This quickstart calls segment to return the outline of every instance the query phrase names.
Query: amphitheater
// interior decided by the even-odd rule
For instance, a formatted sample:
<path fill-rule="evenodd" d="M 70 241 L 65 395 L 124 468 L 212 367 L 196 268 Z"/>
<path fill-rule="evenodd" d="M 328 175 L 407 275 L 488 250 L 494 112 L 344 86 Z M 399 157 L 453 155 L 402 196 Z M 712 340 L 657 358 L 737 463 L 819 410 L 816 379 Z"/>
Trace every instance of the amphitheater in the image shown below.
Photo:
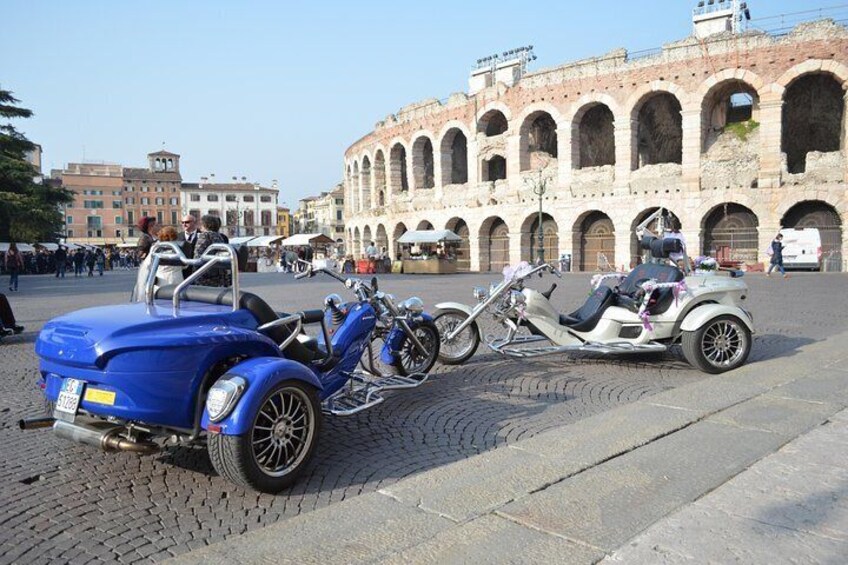
<path fill-rule="evenodd" d="M 376 124 L 375 129 L 346 149 L 344 161 L 347 246 L 357 257 L 371 240 L 397 254 L 394 241 L 409 229 L 451 229 L 462 237 L 458 261 L 459 270 L 481 271 L 500 270 L 505 264 L 536 258 L 539 200 L 533 188 L 544 185 L 542 227 L 545 260 L 571 253 L 573 270 L 616 269 L 633 265 L 639 252 L 632 229 L 661 205 L 679 220 L 691 254 L 694 250 L 752 267 L 767 260 L 764 251 L 780 227 L 816 227 L 821 231 L 824 269 L 844 271 L 848 250 L 841 228 L 848 218 L 846 142 L 848 127 L 848 29 L 830 19 L 803 23 L 781 36 L 752 31 L 687 38 L 652 52 L 631 56 L 624 50 L 531 73 L 510 65 L 472 73 L 469 92 L 411 104 Z"/>

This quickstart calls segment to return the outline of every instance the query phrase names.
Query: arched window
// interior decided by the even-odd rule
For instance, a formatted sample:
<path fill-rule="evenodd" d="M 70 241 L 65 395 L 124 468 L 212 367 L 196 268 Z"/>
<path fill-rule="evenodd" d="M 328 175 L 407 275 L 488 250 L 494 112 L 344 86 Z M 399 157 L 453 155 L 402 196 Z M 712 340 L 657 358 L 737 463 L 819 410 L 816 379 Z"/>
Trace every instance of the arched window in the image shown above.
<path fill-rule="evenodd" d="M 664 163 L 682 163 L 682 123 L 681 104 L 673 94 L 666 92 L 659 92 L 650 94 L 643 102 L 639 108 L 638 115 L 637 137 L 638 167 Z"/>
<path fill-rule="evenodd" d="M 840 83 L 829 73 L 815 73 L 800 77 L 791 83 L 784 93 L 784 99 L 782 125 L 782 151 L 786 153 L 788 172 L 793 174 L 806 172 L 808 153 L 814 151 L 826 153 L 840 151 L 843 147 L 843 139 L 845 94 Z"/>
<path fill-rule="evenodd" d="M 483 115 L 478 122 L 478 127 L 477 131 L 484 134 L 487 137 L 491 137 L 503 134 L 508 131 L 508 122 L 504 114 L 498 110 L 490 110 Z"/>
<path fill-rule="evenodd" d="M 429 189 L 434 187 L 434 164 L 433 145 L 429 138 L 421 136 L 413 144 L 413 173 L 414 185 L 416 189 Z"/>

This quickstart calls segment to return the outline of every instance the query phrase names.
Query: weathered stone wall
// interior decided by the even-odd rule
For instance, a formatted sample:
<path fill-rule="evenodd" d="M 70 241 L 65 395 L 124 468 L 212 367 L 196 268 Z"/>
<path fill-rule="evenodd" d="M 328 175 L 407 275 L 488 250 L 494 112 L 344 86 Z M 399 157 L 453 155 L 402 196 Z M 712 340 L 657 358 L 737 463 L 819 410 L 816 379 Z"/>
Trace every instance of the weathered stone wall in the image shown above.
<path fill-rule="evenodd" d="M 390 234 L 401 224 L 412 230 L 424 217 L 439 229 L 459 219 L 468 225 L 471 269 L 485 267 L 492 242 L 489 227 L 499 218 L 509 229 L 510 261 L 526 258 L 519 234 L 538 203 L 527 182 L 543 166 L 548 180 L 543 205 L 559 229 L 559 252 L 577 253 L 610 243 L 587 242 L 580 226 L 587 213 L 601 212 L 614 226 L 615 263 L 618 267 L 631 261 L 631 229 L 635 218 L 651 207 L 666 206 L 680 219 L 691 250 L 702 250 L 702 243 L 716 236 L 704 233 L 707 214 L 729 201 L 745 207 L 757 217 L 759 259 L 789 209 L 801 201 L 817 201 L 847 222 L 845 134 L 848 123 L 845 90 L 848 85 L 848 29 L 825 21 L 802 25 L 782 39 L 759 33 L 720 36 L 701 43 L 692 37 L 669 45 L 650 57 L 630 59 L 625 51 L 527 74 L 511 89 L 499 83 L 470 96 L 455 93 L 445 103 L 429 100 L 407 106 L 377 124 L 375 130 L 353 144 L 345 153 L 345 171 L 361 170 L 362 159 L 381 153 L 389 158 L 387 174 L 370 182 L 371 195 L 384 191 L 386 205 L 378 207 L 363 198 L 367 183 L 349 172 L 346 181 L 349 249 L 356 249 L 355 230 L 384 228 Z M 457 166 L 453 141 L 457 129 L 465 135 L 466 183 L 455 183 Z M 731 95 L 749 94 L 752 107 L 740 109 L 727 105 Z M 580 125 L 595 123 L 606 112 L 613 120 L 593 130 Z M 506 179 L 489 181 L 493 161 L 498 170 L 506 169 Z M 784 127 L 789 124 L 816 123 L 813 133 L 798 133 L 798 126 Z M 848 249 L 840 235 L 839 251 L 848 260 Z M 554 132 L 533 126 L 555 124 Z M 810 109 L 810 98 L 825 98 Z M 414 146 L 423 137 L 431 143 Z M 424 150 L 435 150 L 431 161 Z"/>

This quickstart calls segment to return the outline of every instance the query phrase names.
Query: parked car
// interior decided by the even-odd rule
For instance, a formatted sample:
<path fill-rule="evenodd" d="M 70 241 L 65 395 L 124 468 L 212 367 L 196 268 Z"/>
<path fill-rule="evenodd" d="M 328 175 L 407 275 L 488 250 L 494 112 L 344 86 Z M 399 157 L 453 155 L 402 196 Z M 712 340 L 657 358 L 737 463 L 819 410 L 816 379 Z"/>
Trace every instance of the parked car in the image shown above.
<path fill-rule="evenodd" d="M 822 250 L 821 236 L 818 228 L 784 228 L 779 231 L 783 236 L 784 248 L 783 252 L 784 268 L 789 269 L 807 269 L 816 271 L 821 270 Z"/>

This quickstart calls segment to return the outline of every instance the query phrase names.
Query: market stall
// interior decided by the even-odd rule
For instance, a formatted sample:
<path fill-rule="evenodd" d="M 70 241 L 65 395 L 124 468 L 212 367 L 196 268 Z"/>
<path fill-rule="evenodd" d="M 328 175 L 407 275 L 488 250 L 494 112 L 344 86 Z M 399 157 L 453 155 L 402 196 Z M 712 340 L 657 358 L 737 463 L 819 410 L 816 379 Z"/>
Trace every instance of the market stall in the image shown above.
<path fill-rule="evenodd" d="M 250 239 L 245 243 L 250 251 L 247 270 L 253 272 L 276 272 L 280 256 L 280 243 L 283 239 L 283 236 L 261 236 Z"/>
<path fill-rule="evenodd" d="M 415 230 L 404 233 L 397 241 L 401 248 L 402 271 L 406 274 L 453 274 L 457 272 L 456 261 L 456 250 L 463 239 L 451 230 Z"/>

